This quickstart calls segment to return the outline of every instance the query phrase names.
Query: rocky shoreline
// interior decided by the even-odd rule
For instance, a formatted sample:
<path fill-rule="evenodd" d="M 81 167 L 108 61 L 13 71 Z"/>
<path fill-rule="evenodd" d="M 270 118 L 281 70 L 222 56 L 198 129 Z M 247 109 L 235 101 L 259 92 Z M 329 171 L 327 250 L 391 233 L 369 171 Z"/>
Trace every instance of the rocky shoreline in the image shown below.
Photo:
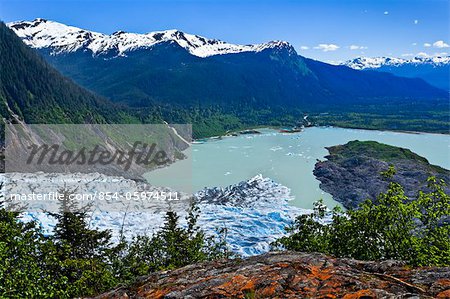
<path fill-rule="evenodd" d="M 327 148 L 330 154 L 324 158 L 328 160 L 317 162 L 313 173 L 321 183 L 320 188 L 332 195 L 335 200 L 341 203 L 347 208 L 355 208 L 366 199 L 376 200 L 377 195 L 387 190 L 389 181 L 380 174 L 393 165 L 397 171 L 392 180 L 402 185 L 408 198 L 415 199 L 419 190 L 427 190 L 427 178 L 434 176 L 450 184 L 450 171 L 431 164 L 424 158 L 406 149 L 390 146 L 373 141 L 352 141 L 344 145 L 340 145 Z M 444 190 L 450 193 L 448 186 Z"/>

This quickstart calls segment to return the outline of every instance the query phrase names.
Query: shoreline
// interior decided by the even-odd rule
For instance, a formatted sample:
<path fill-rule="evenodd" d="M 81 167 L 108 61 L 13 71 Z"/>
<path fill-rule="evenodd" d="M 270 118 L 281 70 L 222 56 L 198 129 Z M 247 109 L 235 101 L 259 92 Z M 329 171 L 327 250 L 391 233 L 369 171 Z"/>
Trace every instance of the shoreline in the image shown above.
<path fill-rule="evenodd" d="M 434 135 L 443 136 L 441 135 L 446 135 L 450 136 L 450 133 L 445 133 L 429 132 L 419 131 L 401 130 L 383 129 L 369 128 L 351 127 L 331 126 L 314 126 L 317 127 L 327 127 L 345 129 L 363 130 L 366 131 L 378 131 L 382 132 L 401 133 L 417 135 L 429 134 Z"/>
<path fill-rule="evenodd" d="M 450 138 L 450 133 L 446 133 L 426 132 L 419 131 L 397 130 L 381 129 L 377 129 L 354 127 L 349 127 L 333 126 L 313 126 L 304 128 L 304 130 L 311 128 L 325 128 L 346 129 L 353 130 L 370 131 L 374 131 L 394 133 L 399 133 L 415 135 L 421 135 L 428 134 L 426 135 L 449 136 Z M 198 142 L 203 140 L 207 141 L 212 140 L 219 140 L 223 138 L 236 137 L 240 136 L 239 132 L 246 130 L 253 130 L 264 129 L 279 130 L 279 127 L 271 126 L 257 126 L 253 127 L 250 127 L 243 129 L 228 132 L 227 134 L 195 139 L 190 144 L 200 144 L 203 142 Z M 236 136 L 231 134 L 239 134 Z M 254 135 L 253 133 L 248 135 Z"/>

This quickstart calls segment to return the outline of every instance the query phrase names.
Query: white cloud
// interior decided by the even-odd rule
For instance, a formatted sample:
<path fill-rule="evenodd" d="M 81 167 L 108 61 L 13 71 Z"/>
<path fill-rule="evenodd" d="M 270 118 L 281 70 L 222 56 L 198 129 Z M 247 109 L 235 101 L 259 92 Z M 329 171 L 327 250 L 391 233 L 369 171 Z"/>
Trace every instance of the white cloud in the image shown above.
<path fill-rule="evenodd" d="M 417 43 L 415 42 L 411 44 L 414 46 L 417 46 Z"/>
<path fill-rule="evenodd" d="M 434 53 L 434 56 L 440 57 L 447 56 L 450 54 L 447 52 L 441 52 L 439 53 Z"/>
<path fill-rule="evenodd" d="M 404 53 L 406 54 L 401 54 L 402 57 L 411 57 L 415 55 L 411 53 Z"/>
<path fill-rule="evenodd" d="M 328 60 L 324 61 L 329 64 L 336 65 L 340 65 L 344 62 L 340 60 L 341 61 Z"/>
<path fill-rule="evenodd" d="M 436 48 L 449 48 L 450 46 L 442 40 L 440 40 L 435 42 L 434 41 L 433 46 Z"/>
<path fill-rule="evenodd" d="M 310 48 L 307 46 L 301 46 L 300 49 L 303 50 L 307 50 Z"/>
<path fill-rule="evenodd" d="M 416 19 L 414 21 L 415 26 L 416 25 L 420 22 Z"/>
<path fill-rule="evenodd" d="M 428 57 L 430 56 L 426 53 L 424 52 L 420 52 L 416 54 L 416 57 Z"/>
<path fill-rule="evenodd" d="M 431 44 L 429 43 L 424 43 L 424 45 L 422 46 L 427 47 L 431 47 Z"/>
<path fill-rule="evenodd" d="M 389 13 L 389 11 L 384 11 L 384 15 L 388 15 Z"/>
<path fill-rule="evenodd" d="M 335 51 L 340 48 L 338 45 L 332 44 L 319 44 L 318 46 L 314 47 L 314 49 L 318 49 L 324 51 L 322 52 Z"/>
<path fill-rule="evenodd" d="M 368 47 L 365 46 L 351 45 L 349 47 L 350 50 L 364 50 L 368 48 Z"/>

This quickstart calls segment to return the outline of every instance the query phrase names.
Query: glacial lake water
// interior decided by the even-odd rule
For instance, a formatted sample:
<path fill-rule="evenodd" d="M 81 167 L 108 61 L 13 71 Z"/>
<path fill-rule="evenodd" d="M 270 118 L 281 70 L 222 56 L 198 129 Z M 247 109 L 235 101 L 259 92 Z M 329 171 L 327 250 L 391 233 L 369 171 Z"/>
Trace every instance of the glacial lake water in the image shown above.
<path fill-rule="evenodd" d="M 212 139 L 200 144 L 193 144 L 187 154 L 191 158 L 174 163 L 169 167 L 157 170 L 146 174 L 146 179 L 152 184 L 158 186 L 165 186 L 187 192 L 197 191 L 205 187 L 223 187 L 246 180 L 258 174 L 268 177 L 290 188 L 293 199 L 290 204 L 303 208 L 312 208 L 314 201 L 322 198 L 330 208 L 338 204 L 330 195 L 322 191 L 319 187 L 319 181 L 313 176 L 313 170 L 317 159 L 323 160 L 328 153 L 325 147 L 346 143 L 353 140 L 372 140 L 395 146 L 407 148 L 428 159 L 430 163 L 449 169 L 450 165 L 450 136 L 437 134 L 418 134 L 383 131 L 362 130 L 327 127 L 312 127 L 298 133 L 285 134 L 269 129 L 261 129 L 262 134 L 248 135 L 242 135 L 235 137 L 226 137 L 219 140 Z"/>

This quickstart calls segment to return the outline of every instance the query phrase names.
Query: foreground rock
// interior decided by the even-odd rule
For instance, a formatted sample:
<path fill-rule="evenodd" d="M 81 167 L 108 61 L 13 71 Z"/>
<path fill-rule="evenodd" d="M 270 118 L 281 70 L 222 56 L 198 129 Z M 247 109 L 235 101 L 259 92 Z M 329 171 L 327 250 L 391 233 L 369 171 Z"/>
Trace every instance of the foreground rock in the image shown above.
<path fill-rule="evenodd" d="M 320 161 L 315 165 L 314 174 L 321 183 L 320 188 L 332 195 L 334 199 L 340 202 L 347 208 L 356 208 L 358 204 L 367 199 L 376 200 L 377 195 L 387 190 L 388 181 L 382 177 L 381 172 L 386 171 L 390 164 L 394 166 L 397 172 L 392 180 L 401 184 L 404 188 L 406 195 L 411 199 L 415 198 L 419 190 L 427 191 L 427 177 L 434 176 L 450 184 L 450 171 L 431 164 L 424 158 L 406 149 L 387 145 L 372 141 L 352 141 L 344 145 L 340 145 L 327 148 L 330 154 L 326 157 L 328 161 Z M 450 189 L 446 187 L 446 192 L 450 194 Z"/>
<path fill-rule="evenodd" d="M 423 268 L 411 269 L 399 262 L 390 261 L 380 262 L 366 262 L 347 259 L 332 258 L 321 254 L 315 254 L 280 252 L 251 257 L 245 260 L 233 260 L 212 262 L 193 265 L 176 270 L 155 273 L 140 280 L 131 286 L 117 289 L 97 297 L 101 299 L 144 298 L 450 298 L 450 268 Z"/>

